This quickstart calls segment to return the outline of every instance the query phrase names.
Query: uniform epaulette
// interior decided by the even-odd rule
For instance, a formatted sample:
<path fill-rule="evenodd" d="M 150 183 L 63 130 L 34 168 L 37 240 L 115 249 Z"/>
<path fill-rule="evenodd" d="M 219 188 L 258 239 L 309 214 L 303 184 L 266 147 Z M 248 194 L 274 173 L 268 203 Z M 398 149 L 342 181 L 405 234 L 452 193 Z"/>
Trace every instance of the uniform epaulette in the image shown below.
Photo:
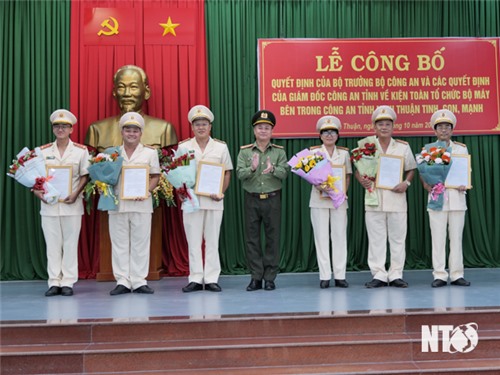
<path fill-rule="evenodd" d="M 192 139 L 190 138 L 188 138 L 180 142 L 178 142 L 179 145 L 184 143 Z"/>
<path fill-rule="evenodd" d="M 396 139 L 396 142 L 402 143 L 403 144 L 408 145 L 408 142 L 398 139 Z"/>
<path fill-rule="evenodd" d="M 157 149 L 153 146 L 149 145 L 144 145 L 144 147 L 156 150 Z"/>
<path fill-rule="evenodd" d="M 281 148 L 279 149 L 284 149 L 284 146 L 281 146 L 276 144 L 272 144 L 272 147 Z"/>
<path fill-rule="evenodd" d="M 467 147 L 464 143 L 453 141 L 454 144 L 464 147 Z"/>
<path fill-rule="evenodd" d="M 86 146 L 78 143 L 73 142 L 73 145 L 76 147 L 86 150 L 87 148 Z"/>
<path fill-rule="evenodd" d="M 54 144 L 53 143 L 50 143 L 46 144 L 42 146 L 40 146 L 40 150 L 41 148 L 42 150 L 50 147 Z"/>
<path fill-rule="evenodd" d="M 227 143 L 223 141 L 215 138 L 213 138 L 214 141 L 224 144 L 225 144 Z"/>
<path fill-rule="evenodd" d="M 317 146 L 312 146 L 308 149 L 312 150 L 316 149 L 321 148 L 321 145 L 315 145 Z"/>
<path fill-rule="evenodd" d="M 240 147 L 240 149 L 245 149 L 250 148 L 254 145 L 252 142 L 251 144 L 245 145 Z"/>
<path fill-rule="evenodd" d="M 341 150 L 343 150 L 349 152 L 349 148 L 341 146 L 337 146 L 335 147 Z"/>

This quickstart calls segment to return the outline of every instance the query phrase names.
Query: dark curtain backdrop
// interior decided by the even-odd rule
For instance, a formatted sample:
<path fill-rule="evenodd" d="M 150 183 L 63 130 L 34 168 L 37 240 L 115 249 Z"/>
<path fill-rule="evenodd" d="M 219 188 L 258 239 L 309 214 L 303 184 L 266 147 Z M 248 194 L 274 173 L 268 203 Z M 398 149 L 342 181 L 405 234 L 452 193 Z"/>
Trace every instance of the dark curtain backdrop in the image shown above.
<path fill-rule="evenodd" d="M 500 7 L 498 1 L 375 1 L 205 0 L 208 81 L 210 104 L 216 118 L 213 128 L 213 136 L 226 141 L 235 164 L 240 146 L 254 141 L 249 119 L 258 107 L 256 52 L 257 38 L 289 37 L 334 38 L 446 37 L 450 36 L 483 37 L 500 35 Z M 46 262 L 44 241 L 40 226 L 39 205 L 28 190 L 5 175 L 10 159 L 25 145 L 31 147 L 53 141 L 48 116 L 56 108 L 70 106 L 70 1 L 5 1 L 0 3 L 0 69 L 1 75 L 0 116 L 1 162 L 0 185 L 0 275 L 2 280 L 46 278 Z M 467 145 L 472 156 L 472 183 L 474 187 L 467 196 L 468 207 L 464 237 L 464 259 L 467 267 L 500 267 L 500 197 L 496 191 L 500 185 L 500 136 L 463 136 L 456 139 Z M 281 248 L 281 272 L 316 272 L 317 267 L 308 207 L 310 186 L 295 176 L 289 176 L 284 185 Z M 220 242 L 220 253 L 224 274 L 246 274 L 244 250 L 243 211 L 243 196 L 240 184 L 234 174 L 225 201 L 225 210 Z M 408 203 L 407 269 L 431 268 L 430 233 L 425 209 L 426 195 L 419 184 L 415 183 L 409 188 Z M 350 270 L 366 269 L 367 239 L 364 224 L 363 191 L 354 180 L 349 190 L 348 265 Z M 317 139 L 291 139 L 275 141 L 285 147 L 288 156 L 304 148 L 318 143 Z M 98 254 L 81 245 L 80 254 L 88 259 L 80 265 L 81 273 L 91 275 Z M 155 115 L 173 121 L 186 117 L 184 113 L 168 113 L 169 103 L 161 103 Z M 185 269 L 185 260 L 176 265 L 175 254 L 165 254 L 173 249 L 164 248 L 164 258 L 166 269 Z M 406 137 L 415 153 L 432 137 Z M 354 148 L 357 139 L 340 137 L 339 145 Z M 96 112 L 95 108 L 80 108 L 80 117 L 84 111 Z M 162 87 L 161 83 L 154 83 L 153 93 Z M 84 132 L 81 128 L 78 133 L 79 141 L 83 140 Z M 115 113 L 99 112 L 99 118 Z M 190 135 L 181 131 L 180 139 Z M 167 50 L 161 59 L 171 54 Z M 115 66 L 106 68 L 113 73 Z M 172 241 L 181 241 L 177 235 Z M 141 3 L 137 0 L 128 3 Z"/>
<path fill-rule="evenodd" d="M 483 37 L 500 35 L 500 6 L 498 1 L 311 1 L 304 0 L 286 1 L 254 1 L 221 0 L 206 2 L 208 60 L 210 96 L 213 110 L 220 121 L 213 131 L 215 136 L 227 141 L 234 161 L 241 146 L 254 141 L 250 120 L 258 105 L 256 42 L 258 38 L 380 38 L 403 37 L 447 37 L 452 36 Z M 468 136 L 455 138 L 467 145 L 472 156 L 472 183 L 474 187 L 468 195 L 468 207 L 464 237 L 464 259 L 467 267 L 500 267 L 500 197 L 496 191 L 500 185 L 499 136 Z M 280 266 L 282 272 L 317 271 L 313 236 L 308 207 L 311 186 L 296 176 L 290 175 L 284 185 Z M 233 176 L 226 198 L 223 227 L 221 232 L 220 251 L 224 272 L 232 274 L 245 273 L 243 193 L 239 181 Z M 408 201 L 407 269 L 431 268 L 431 245 L 425 194 L 416 177 L 416 182 L 409 188 Z M 348 232 L 348 269 L 353 270 L 367 269 L 367 239 L 364 222 L 363 190 L 354 178 L 349 189 Z M 319 144 L 317 139 L 288 139 L 275 141 L 285 147 L 288 157 L 308 146 Z M 426 143 L 432 141 L 431 137 L 400 137 L 409 142 L 415 154 Z M 357 140 L 340 137 L 339 145 L 354 148 Z"/>

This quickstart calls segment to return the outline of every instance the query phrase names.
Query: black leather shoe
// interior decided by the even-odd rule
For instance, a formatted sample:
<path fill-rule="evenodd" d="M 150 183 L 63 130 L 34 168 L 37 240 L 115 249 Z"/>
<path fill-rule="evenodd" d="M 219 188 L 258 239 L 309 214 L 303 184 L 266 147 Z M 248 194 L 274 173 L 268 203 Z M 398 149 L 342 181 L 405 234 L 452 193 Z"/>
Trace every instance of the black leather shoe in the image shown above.
<path fill-rule="evenodd" d="M 320 283 L 320 288 L 323 289 L 329 288 L 330 285 L 330 281 L 328 280 L 321 280 Z"/>
<path fill-rule="evenodd" d="M 408 283 L 402 279 L 401 278 L 393 280 L 389 284 L 390 286 L 400 288 L 406 288 L 408 287 Z"/>
<path fill-rule="evenodd" d="M 207 283 L 209 284 L 205 284 L 205 290 L 213 292 L 221 292 L 222 290 L 220 286 L 216 283 Z"/>
<path fill-rule="evenodd" d="M 129 293 L 131 292 L 131 290 L 123 285 L 119 284 L 110 292 L 110 295 L 114 296 L 115 295 L 119 295 Z"/>
<path fill-rule="evenodd" d="M 249 291 L 253 291 L 257 290 L 262 289 L 262 280 L 260 280 L 252 279 L 249 285 L 247 286 L 246 290 Z"/>
<path fill-rule="evenodd" d="M 56 295 L 60 295 L 61 293 L 61 288 L 57 286 L 52 286 L 45 292 L 45 296 L 48 297 L 54 296 Z"/>
<path fill-rule="evenodd" d="M 368 288 L 375 288 L 384 287 L 388 286 L 388 283 L 377 279 L 373 279 L 372 281 L 365 283 L 365 287 Z"/>
<path fill-rule="evenodd" d="M 70 287 L 62 287 L 61 291 L 61 295 L 64 296 L 71 296 L 75 293 L 73 293 L 73 289 Z"/>
<path fill-rule="evenodd" d="M 203 285 L 195 282 L 190 282 L 187 286 L 183 287 L 182 290 L 183 292 L 187 293 L 195 291 L 203 290 Z"/>
<path fill-rule="evenodd" d="M 274 290 L 275 290 L 276 287 L 274 281 L 271 281 L 265 280 L 265 290 L 269 291 Z"/>
<path fill-rule="evenodd" d="M 140 286 L 140 287 L 133 290 L 134 293 L 147 294 L 153 294 L 154 292 L 154 290 L 147 285 L 142 285 L 144 286 Z"/>
<path fill-rule="evenodd" d="M 463 278 L 460 278 L 456 280 L 451 282 L 451 285 L 462 286 L 470 286 L 471 283 Z"/>
<path fill-rule="evenodd" d="M 348 283 L 345 279 L 335 279 L 335 287 L 344 288 L 348 288 L 349 284 Z"/>
<path fill-rule="evenodd" d="M 432 283 L 431 286 L 434 288 L 443 287 L 447 285 L 447 282 L 443 280 L 439 279 L 435 279 Z"/>

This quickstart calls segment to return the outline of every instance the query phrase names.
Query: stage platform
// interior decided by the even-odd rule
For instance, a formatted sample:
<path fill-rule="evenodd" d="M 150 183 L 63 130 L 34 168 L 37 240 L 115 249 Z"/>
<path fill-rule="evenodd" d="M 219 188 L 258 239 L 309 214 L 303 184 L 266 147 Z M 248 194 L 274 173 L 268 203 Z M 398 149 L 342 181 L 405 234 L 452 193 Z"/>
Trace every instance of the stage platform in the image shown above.
<path fill-rule="evenodd" d="M 204 291 L 183 293 L 181 288 L 187 284 L 187 277 L 168 277 L 148 283 L 155 291 L 154 295 L 128 294 L 110 297 L 109 292 L 115 287 L 115 282 L 97 282 L 93 280 L 80 280 L 74 287 L 75 296 L 69 297 L 45 297 L 44 293 L 47 289 L 47 281 L 12 281 L 0 283 L 1 302 L 0 319 L 2 324 L 33 321 L 40 322 L 46 321 L 51 323 L 62 322 L 70 323 L 82 320 L 99 319 L 122 321 L 156 318 L 213 319 L 228 316 L 297 314 L 340 315 L 355 312 L 378 313 L 389 313 L 421 310 L 438 311 L 456 311 L 483 308 L 500 308 L 500 268 L 490 269 L 466 269 L 465 276 L 471 283 L 470 287 L 449 286 L 431 289 L 432 275 L 430 270 L 405 271 L 404 278 L 410 284 L 408 289 L 389 287 L 374 289 L 366 289 L 363 284 L 372 279 L 369 272 L 348 272 L 347 279 L 350 285 L 347 289 L 336 288 L 320 289 L 318 273 L 279 274 L 276 280 L 277 289 L 273 291 L 262 290 L 251 292 L 245 291 L 250 279 L 249 275 L 235 276 L 221 276 L 219 282 L 223 290 L 219 293 Z"/>
<path fill-rule="evenodd" d="M 319 289 L 318 273 L 280 274 L 276 280 L 277 290 L 246 292 L 249 276 L 224 276 L 220 277 L 221 293 L 203 291 L 183 293 L 181 288 L 187 284 L 187 277 L 166 278 L 148 283 L 156 290 L 153 295 L 130 294 L 109 296 L 116 283 L 82 279 L 75 285 L 73 297 L 45 297 L 46 281 L 16 281 L 0 283 L 1 298 L 0 335 L 0 373 L 13 375 L 58 374 L 230 375 L 334 374 L 363 375 L 400 374 L 453 375 L 500 374 L 500 269 L 468 269 L 465 276 L 473 284 L 469 287 L 450 286 L 436 289 L 430 287 L 432 278 L 430 270 L 404 272 L 410 286 L 407 290 L 390 287 L 367 289 L 363 284 L 371 279 L 369 272 L 348 272 L 350 287 L 346 289 L 335 288 Z M 443 335 L 431 351 L 423 350 L 423 326 L 432 327 L 452 327 L 448 350 Z M 470 326 L 480 339 L 475 343 L 468 331 Z"/>

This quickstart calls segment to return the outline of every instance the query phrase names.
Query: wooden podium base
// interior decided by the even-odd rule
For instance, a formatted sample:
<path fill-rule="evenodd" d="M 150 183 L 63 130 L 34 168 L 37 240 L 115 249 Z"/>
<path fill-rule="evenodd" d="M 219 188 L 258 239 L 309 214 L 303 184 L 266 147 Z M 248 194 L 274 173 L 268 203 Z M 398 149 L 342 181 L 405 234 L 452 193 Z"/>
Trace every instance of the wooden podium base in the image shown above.
<path fill-rule="evenodd" d="M 162 269 L 162 227 L 163 219 L 162 208 L 159 207 L 154 210 L 152 217 L 151 236 L 149 274 L 148 272 L 147 280 L 159 280 Z M 104 211 L 99 211 L 100 250 L 100 269 L 96 276 L 96 281 L 113 281 L 115 280 L 112 269 L 111 243 L 109 233 L 108 212 Z"/>

